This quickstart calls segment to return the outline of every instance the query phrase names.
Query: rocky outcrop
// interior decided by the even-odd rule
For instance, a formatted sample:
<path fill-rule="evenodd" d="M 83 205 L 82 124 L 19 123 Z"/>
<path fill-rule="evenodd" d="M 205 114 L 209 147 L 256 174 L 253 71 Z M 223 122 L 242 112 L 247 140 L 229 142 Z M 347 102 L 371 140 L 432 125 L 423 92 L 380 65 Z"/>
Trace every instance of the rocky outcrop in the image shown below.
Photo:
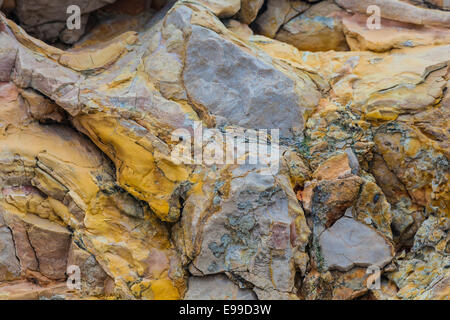
<path fill-rule="evenodd" d="M 400 22 L 393 20 L 381 19 L 382 28 L 370 30 L 366 27 L 367 19 L 365 15 L 356 14 L 351 17 L 347 17 L 343 19 L 343 27 L 347 43 L 353 51 L 367 51 L 382 52 L 394 49 L 431 45 L 436 45 L 449 44 L 450 40 L 449 36 L 448 29 L 442 27 L 420 26 L 409 23 Z"/>
<path fill-rule="evenodd" d="M 218 275 L 199 277 L 190 277 L 188 283 L 189 290 L 186 292 L 185 299 L 190 300 L 256 300 L 255 294 L 250 289 L 241 289 L 224 275 Z"/>
<path fill-rule="evenodd" d="M 389 0 L 374 0 L 371 4 L 380 7 L 381 16 L 388 19 L 396 21 L 421 25 L 437 26 L 448 27 L 450 20 L 450 13 L 440 10 L 426 9 L 418 7 L 403 1 Z M 354 12 L 365 13 L 367 12 L 367 7 L 366 3 L 356 0 L 336 0 L 337 4 L 345 8 Z"/>
<path fill-rule="evenodd" d="M 449 159 L 449 35 L 448 12 L 439 1 L 425 1 L 420 6 L 402 1 L 379 0 L 372 3 L 381 7 L 381 30 L 367 28 L 367 6 L 360 1 L 215 1 L 209 0 L 171 1 L 119 0 L 76 3 L 82 10 L 82 31 L 68 32 L 65 28 L 67 2 L 0 1 L 0 55 L 0 299 L 279 299 L 449 299 Z M 65 282 L 76 274 L 80 282 L 73 288 Z M 374 270 L 382 278 L 373 286 Z"/>
<path fill-rule="evenodd" d="M 309 51 L 324 51 L 331 50 L 342 51 L 347 50 L 348 46 L 343 32 L 342 17 L 345 12 L 332 1 L 323 1 L 313 6 L 294 18 L 287 22 L 277 34 L 276 39 L 290 44 L 296 47 L 300 50 Z"/>

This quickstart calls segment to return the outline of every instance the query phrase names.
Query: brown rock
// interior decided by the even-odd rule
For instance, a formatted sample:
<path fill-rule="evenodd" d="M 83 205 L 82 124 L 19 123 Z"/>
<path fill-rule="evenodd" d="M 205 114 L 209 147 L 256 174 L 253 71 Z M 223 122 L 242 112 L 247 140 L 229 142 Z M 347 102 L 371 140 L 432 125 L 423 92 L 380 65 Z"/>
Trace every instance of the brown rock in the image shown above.
<path fill-rule="evenodd" d="M 426 2 L 435 6 L 441 9 L 446 10 L 450 10 L 450 4 L 445 0 L 425 0 Z"/>
<path fill-rule="evenodd" d="M 290 44 L 303 51 L 325 51 L 329 50 L 344 51 L 348 49 L 343 30 L 342 22 L 342 18 L 344 11 L 337 6 L 333 1 L 327 0 L 314 5 L 310 8 L 295 18 L 285 24 L 276 36 L 276 39 Z"/>
<path fill-rule="evenodd" d="M 243 39 L 247 39 L 254 34 L 253 33 L 253 32 L 249 26 L 236 20 L 231 19 L 227 21 L 226 20 L 225 24 L 230 31 L 231 31 Z"/>
<path fill-rule="evenodd" d="M 53 42 L 58 39 L 60 33 L 65 31 L 66 35 L 71 31 L 66 29 L 66 21 L 69 15 L 67 13 L 67 8 L 71 5 L 78 5 L 82 14 L 87 14 L 101 7 L 114 2 L 115 0 L 77 1 L 65 0 L 56 2 L 52 1 L 44 0 L 33 1 L 29 0 L 22 0 L 17 2 L 15 11 L 19 20 L 23 25 L 26 30 L 32 34 L 37 35 L 41 40 Z M 75 31 L 77 34 L 76 38 L 71 40 L 70 43 L 79 39 L 84 34 L 76 30 Z M 83 31 L 88 19 L 83 19 Z"/>
<path fill-rule="evenodd" d="M 365 294 L 368 290 L 367 284 L 366 282 L 369 275 L 364 268 L 355 268 L 350 271 L 336 277 L 334 288 L 332 295 L 332 300 L 352 300 L 357 298 Z"/>
<path fill-rule="evenodd" d="M 304 192 L 302 195 L 304 207 L 307 213 L 310 213 L 314 218 L 316 223 L 325 227 L 329 227 L 337 220 L 344 215 L 347 208 L 351 207 L 357 198 L 360 186 L 362 182 L 361 178 L 357 176 L 352 176 L 341 179 L 314 181 L 306 185 Z"/>
<path fill-rule="evenodd" d="M 258 13 L 264 3 L 264 0 L 242 0 L 241 3 L 241 8 L 238 14 L 237 15 L 238 19 L 243 23 L 248 25 L 249 24 L 254 21 L 257 16 Z"/>
<path fill-rule="evenodd" d="M 10 79 L 11 72 L 12 72 L 16 57 L 17 52 L 16 48 L 8 46 L 8 40 L 7 40 L 2 37 L 0 37 L 0 43 L 2 43 L 2 47 L 0 49 L 0 81 L 9 81 Z"/>
<path fill-rule="evenodd" d="M 1 2 L 4 4 L 0 5 L 0 9 L 7 14 L 8 14 L 14 10 L 16 6 L 16 0 L 2 0 Z"/>
<path fill-rule="evenodd" d="M 4 218 L 0 225 L 0 298 L 69 299 L 77 298 L 178 299 L 185 297 L 283 299 L 448 299 L 449 208 L 450 204 L 448 165 L 449 47 L 447 40 L 447 10 L 430 10 L 440 2 L 373 0 L 381 7 L 383 31 L 365 29 L 367 3 L 343 0 L 329 1 L 262 1 L 179 1 L 119 0 L 112 6 L 105 6 L 89 19 L 90 9 L 83 13 L 81 30 L 65 31 L 65 4 L 23 0 L 7 7 L 15 7 L 14 22 L 0 14 L 0 205 Z M 258 146 L 280 149 L 277 166 L 264 164 L 209 162 L 208 154 L 231 156 L 220 140 L 226 132 L 242 145 L 255 142 L 248 129 L 279 129 L 280 142 L 275 132 L 268 132 L 270 142 Z M 67 292 L 64 273 L 67 263 L 80 266 L 83 290 Z M 365 267 L 373 264 L 382 267 L 381 289 L 367 289 Z M 201 148 L 189 149 L 192 134 L 202 122 L 204 133 Z M 47 41 L 76 42 L 72 48 L 60 43 L 55 48 L 27 34 L 27 30 Z M 238 160 L 253 160 L 255 152 L 248 149 Z M 199 150 L 204 157 L 202 161 L 188 161 Z M 335 3 L 355 12 L 353 17 Z M 57 7 L 60 15 L 46 16 Z M 105 2 L 95 1 L 88 5 L 104 6 Z M 274 38 L 252 34 L 253 30 Z M 184 151 L 183 155 L 174 156 L 174 151 Z M 35 5 L 40 14 L 31 14 Z"/>

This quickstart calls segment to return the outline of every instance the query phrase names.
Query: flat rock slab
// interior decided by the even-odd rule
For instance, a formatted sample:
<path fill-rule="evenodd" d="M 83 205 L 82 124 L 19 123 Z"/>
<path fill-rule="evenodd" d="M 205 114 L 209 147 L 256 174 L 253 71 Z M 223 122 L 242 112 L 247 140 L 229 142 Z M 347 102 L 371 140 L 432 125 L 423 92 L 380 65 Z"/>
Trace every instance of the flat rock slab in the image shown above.
<path fill-rule="evenodd" d="M 219 275 L 200 277 L 190 277 L 188 283 L 188 290 L 185 296 L 185 300 L 256 300 L 256 295 L 250 289 L 242 289 L 222 274 L 217 274 Z"/>
<path fill-rule="evenodd" d="M 365 267 L 375 265 L 382 268 L 392 260 L 393 256 L 393 249 L 391 244 L 375 231 L 364 224 L 347 217 L 343 217 L 337 221 L 334 225 L 324 231 L 319 238 L 319 242 L 324 263 L 328 269 L 336 269 L 342 271 L 347 271 L 356 266 L 360 266 Z"/>
<path fill-rule="evenodd" d="M 20 275 L 20 267 L 19 262 L 15 254 L 14 244 L 11 232 L 6 226 L 1 226 L 1 220 L 0 222 L 0 281 L 5 281 L 12 280 L 16 278 Z"/>

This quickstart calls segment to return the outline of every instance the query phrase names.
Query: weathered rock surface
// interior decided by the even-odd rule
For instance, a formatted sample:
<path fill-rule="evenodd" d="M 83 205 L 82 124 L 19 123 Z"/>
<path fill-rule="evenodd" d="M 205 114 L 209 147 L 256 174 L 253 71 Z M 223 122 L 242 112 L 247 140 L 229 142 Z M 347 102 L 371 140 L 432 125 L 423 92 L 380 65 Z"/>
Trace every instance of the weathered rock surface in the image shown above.
<path fill-rule="evenodd" d="M 326 230 L 320 235 L 318 240 L 325 268 L 330 269 L 336 269 L 342 271 L 347 271 L 356 266 L 360 266 L 364 267 L 373 266 L 383 267 L 391 261 L 393 257 L 392 253 L 393 249 L 385 239 L 365 225 L 347 217 L 343 217 L 337 221 L 334 225 Z"/>
<path fill-rule="evenodd" d="M 1 241 L 0 252 L 0 281 L 5 281 L 12 280 L 19 277 L 20 273 L 20 268 L 19 261 L 16 256 L 15 251 L 15 247 L 14 242 L 11 231 L 5 224 L 3 220 L 3 216 L 0 216 L 0 237 Z"/>
<path fill-rule="evenodd" d="M 231 281 L 224 275 L 212 275 L 214 276 L 196 277 L 190 277 L 188 283 L 188 289 L 185 296 L 185 300 L 256 300 L 255 294 L 250 289 L 242 289 Z"/>
<path fill-rule="evenodd" d="M 255 20 L 259 11 L 263 5 L 264 4 L 264 0 L 241 0 L 241 7 L 239 12 L 238 15 L 239 20 L 245 24 L 249 24 Z"/>
<path fill-rule="evenodd" d="M 70 43 L 76 42 L 83 34 L 84 29 L 87 23 L 89 13 L 115 1 L 116 0 L 103 0 L 89 1 L 83 0 L 75 1 L 69 0 L 59 1 L 37 0 L 39 1 L 29 0 L 18 0 L 15 8 L 15 12 L 21 24 L 27 32 L 45 41 L 55 42 L 59 37 L 63 42 Z M 69 30 L 66 25 L 66 22 L 69 17 L 68 8 L 72 5 L 76 5 L 80 9 L 80 13 L 84 16 L 81 20 L 81 33 L 76 30 Z M 68 41 L 69 33 L 76 37 Z M 70 11 L 70 15 L 75 12 Z"/>
<path fill-rule="evenodd" d="M 450 280 L 450 273 L 448 269 L 449 262 L 449 242 L 450 238 L 448 232 L 450 226 L 448 217 L 437 218 L 432 216 L 424 222 L 417 232 L 412 250 L 406 257 L 398 257 L 398 263 L 399 267 L 397 271 L 389 274 L 388 277 L 393 280 L 400 289 L 397 295 L 401 298 L 406 299 L 413 299 L 448 300 L 450 296 L 449 284 Z"/>
<path fill-rule="evenodd" d="M 239 0 L 196 0 L 196 2 L 200 3 L 206 7 L 214 13 L 217 17 L 222 18 L 227 18 L 232 16 L 236 14 L 241 8 L 241 1 Z"/>
<path fill-rule="evenodd" d="M 406 2 L 393 0 L 373 0 L 370 5 L 375 5 L 380 8 L 381 16 L 385 18 L 397 21 L 421 25 L 439 26 L 448 27 L 450 20 L 450 13 L 443 11 L 420 8 Z M 351 11 L 362 13 L 366 13 L 367 9 L 367 4 L 364 2 L 356 0 L 336 0 L 337 4 Z"/>
<path fill-rule="evenodd" d="M 302 83 L 299 77 L 294 74 L 290 76 L 278 69 L 245 52 L 233 43 L 223 40 L 212 31 L 199 26 L 193 26 L 191 36 L 187 44 L 186 59 L 183 78 L 187 94 L 196 104 L 204 106 L 213 115 L 225 119 L 226 123 L 248 128 L 265 129 L 282 128 L 281 134 L 288 136 L 290 130 L 303 130 L 303 114 L 312 108 L 313 104 L 318 102 L 319 95 L 312 81 L 305 77 Z M 212 96 L 207 94 L 211 89 L 212 84 L 217 87 L 216 94 Z M 214 59 L 214 64 L 205 64 L 209 59 Z M 235 76 L 237 72 L 242 73 L 242 77 Z M 264 117 L 266 113 L 271 113 L 271 117 Z M 284 111 L 274 113 L 275 109 Z M 264 73 L 263 79 L 259 76 Z"/>
<path fill-rule="evenodd" d="M 432 45 L 449 44 L 450 41 L 448 29 L 441 27 L 418 26 L 416 25 L 383 19 L 381 21 L 382 28 L 378 29 L 369 30 L 366 25 L 367 17 L 363 15 L 356 14 L 351 17 L 345 17 L 342 22 L 347 43 L 353 51 L 363 51 L 368 50 L 377 52 L 381 52 L 399 48 L 414 47 L 426 45 Z"/>
<path fill-rule="evenodd" d="M 192 269 L 204 275 L 228 272 L 233 276 L 243 279 L 258 288 L 261 292 L 256 291 L 258 296 L 268 298 L 287 297 L 294 292 L 295 261 L 294 256 L 296 251 L 304 251 L 308 240 L 309 232 L 302 210 L 295 200 L 295 196 L 288 183 L 287 177 L 279 176 L 277 180 L 271 176 L 262 175 L 257 169 L 247 169 L 237 168 L 228 173 L 232 180 L 222 187 L 218 197 L 214 197 L 212 208 L 203 213 L 198 212 L 200 208 L 187 199 L 181 222 L 185 239 L 184 245 L 188 256 L 193 256 Z M 216 189 L 223 183 L 219 180 L 215 184 Z M 198 203 L 197 196 L 191 199 Z M 208 213 L 212 209 L 215 214 Z"/>
<path fill-rule="evenodd" d="M 367 28 L 367 3 L 349 0 L 323 1 L 200 0 L 158 1 L 137 0 L 71 1 L 81 7 L 81 30 L 66 30 L 67 1 L 0 1 L 0 237 L 0 299 L 376 299 L 449 299 L 449 124 L 450 96 L 449 83 L 450 43 L 449 14 L 443 1 L 409 1 L 373 0 L 381 9 L 381 30 Z M 67 289 L 66 280 L 74 266 L 80 268 L 80 289 Z M 380 287 L 371 286 L 373 267 L 380 271 Z"/>
<path fill-rule="evenodd" d="M 87 251 L 81 248 L 74 242 L 72 242 L 69 249 L 67 260 L 67 266 L 76 266 L 80 268 L 81 291 L 83 295 L 90 296 L 98 296 L 111 294 L 112 293 L 107 291 L 110 290 L 113 285 L 113 279 L 106 273 L 93 255 Z"/>
<path fill-rule="evenodd" d="M 298 16 L 287 22 L 276 36 L 276 39 L 290 44 L 296 47 L 300 50 L 309 51 L 325 51 L 330 50 L 343 51 L 347 50 L 348 46 L 345 39 L 342 23 L 342 17 L 345 12 L 330 0 L 321 2 L 313 6 Z"/>

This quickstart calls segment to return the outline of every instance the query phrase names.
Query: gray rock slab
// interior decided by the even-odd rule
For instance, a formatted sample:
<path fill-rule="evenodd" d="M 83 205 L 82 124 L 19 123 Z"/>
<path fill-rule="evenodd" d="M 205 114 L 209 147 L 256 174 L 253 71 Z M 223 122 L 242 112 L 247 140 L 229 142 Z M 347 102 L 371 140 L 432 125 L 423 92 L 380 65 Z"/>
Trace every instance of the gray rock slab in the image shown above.
<path fill-rule="evenodd" d="M 383 267 L 391 261 L 393 257 L 393 253 L 392 245 L 374 230 L 364 224 L 347 217 L 344 217 L 336 221 L 334 225 L 324 231 L 319 237 L 319 242 L 323 259 L 325 264 L 328 269 L 336 269 L 342 271 L 347 271 L 356 266 L 360 266 L 365 267 L 375 265 L 379 267 Z"/>

